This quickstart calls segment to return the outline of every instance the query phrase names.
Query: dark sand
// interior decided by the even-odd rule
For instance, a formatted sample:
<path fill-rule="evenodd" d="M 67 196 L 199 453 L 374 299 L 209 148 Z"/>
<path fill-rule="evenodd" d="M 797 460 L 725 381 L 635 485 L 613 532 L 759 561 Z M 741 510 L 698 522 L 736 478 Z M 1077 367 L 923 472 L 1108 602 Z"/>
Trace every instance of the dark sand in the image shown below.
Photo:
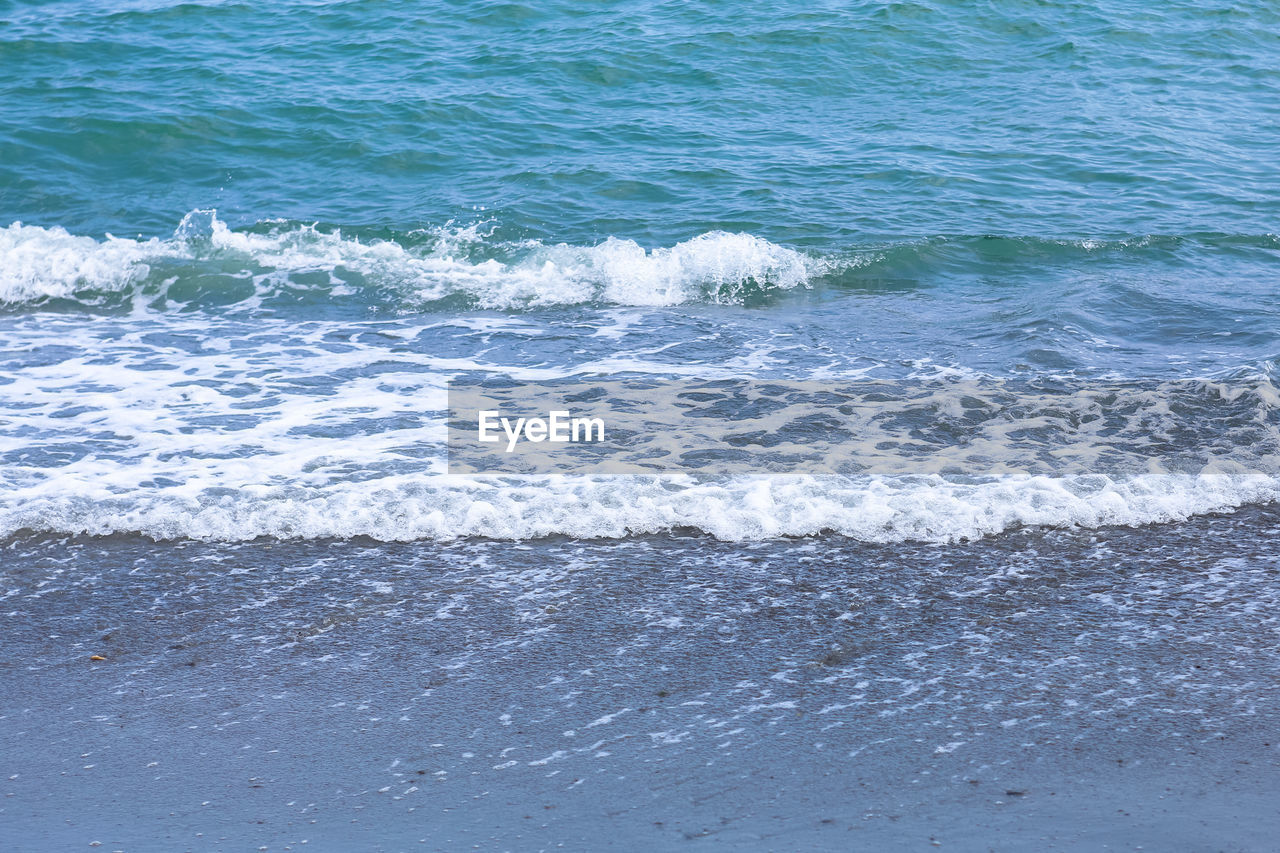
<path fill-rule="evenodd" d="M 874 546 L 831 539 L 747 547 L 682 536 L 603 543 L 549 542 L 382 545 L 368 542 L 183 546 L 138 540 L 10 540 L 0 555 L 5 632 L 0 657 L 0 849 L 20 851 L 700 849 L 1273 851 L 1280 845 L 1280 544 L 1274 508 L 1174 525 L 1087 533 L 1023 533 L 957 546 Z"/>

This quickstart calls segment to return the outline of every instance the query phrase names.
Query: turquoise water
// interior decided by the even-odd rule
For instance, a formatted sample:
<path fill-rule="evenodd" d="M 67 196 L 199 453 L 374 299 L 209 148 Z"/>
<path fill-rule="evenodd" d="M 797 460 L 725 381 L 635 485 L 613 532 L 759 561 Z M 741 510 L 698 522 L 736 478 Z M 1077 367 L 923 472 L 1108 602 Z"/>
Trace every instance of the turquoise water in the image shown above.
<path fill-rule="evenodd" d="M 1274 155 L 1280 117 L 1280 13 L 1265 4 L 1070 2 L 779 4 L 750 11 L 731 3 L 538 4 L 49 2 L 0 4 L 0 411 L 5 419 L 0 528 L 224 539 L 371 535 L 382 539 L 655 533 L 689 522 L 729 539 L 835 531 L 878 540 L 966 538 L 1029 524 L 1141 524 L 1271 499 L 1280 492 L 1280 457 L 1267 451 L 1276 428 L 1280 162 Z M 664 483 L 585 483 L 563 493 L 551 482 L 509 486 L 441 479 L 441 414 L 448 379 L 504 375 L 527 381 L 585 374 L 857 379 L 1131 382 L 1157 397 L 1187 381 L 1219 382 L 1208 393 L 1251 400 L 1263 439 L 1232 444 L 1233 425 L 1189 415 L 1205 391 L 1134 416 L 1153 441 L 1207 432 L 1222 448 L 1199 473 L 1155 467 L 1142 481 L 1103 468 L 1104 482 L 1035 481 L 1028 468 L 992 468 L 985 497 L 949 481 L 828 483 L 748 501 L 749 482 L 707 495 Z M 1102 432 L 1090 451 L 1118 453 Z"/>
<path fill-rule="evenodd" d="M 363 2 L 169 3 L 7 2 L 0 6 L 0 208 L 6 218 L 91 235 L 165 235 L 191 209 L 213 207 L 234 227 L 277 218 L 392 234 L 486 214 L 507 234 L 579 245 L 615 235 L 664 246 L 712 229 L 747 231 L 777 242 L 838 250 L 868 240 L 959 234 L 1044 238 L 1274 233 L 1280 168 L 1273 150 L 1280 123 L 1280 11 L 1265 3 L 1114 2 L 779 3 L 747 12 L 734 3 L 439 3 Z"/>

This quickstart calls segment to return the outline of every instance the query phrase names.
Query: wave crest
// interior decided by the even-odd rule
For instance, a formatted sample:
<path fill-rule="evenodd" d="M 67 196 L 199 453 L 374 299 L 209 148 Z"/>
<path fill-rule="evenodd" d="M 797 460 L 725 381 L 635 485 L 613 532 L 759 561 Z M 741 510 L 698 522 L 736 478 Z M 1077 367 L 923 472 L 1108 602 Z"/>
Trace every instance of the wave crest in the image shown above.
<path fill-rule="evenodd" d="M 239 301 L 252 308 L 279 294 L 310 290 L 341 297 L 357 292 L 398 309 L 422 309 L 442 300 L 457 298 L 477 308 L 502 309 L 595 303 L 632 306 L 661 306 L 694 303 L 741 304 L 749 295 L 804 286 L 831 268 L 831 263 L 749 234 L 712 231 L 668 247 L 646 249 L 633 241 L 612 237 L 595 246 L 548 245 L 537 242 L 486 243 L 476 227 L 435 229 L 422 245 L 385 238 L 364 241 L 310 225 L 275 224 L 264 231 L 233 231 L 209 209 L 188 213 L 170 239 L 136 240 L 109 236 L 103 241 L 70 234 L 65 229 L 14 224 L 0 230 L 0 304 L 37 306 L 53 300 L 72 300 L 88 305 L 109 305 L 124 299 L 190 302 L 190 287 L 174 288 L 182 279 L 252 281 L 253 287 Z M 307 278 L 318 272 L 326 278 L 322 285 Z M 471 258 L 476 249 L 490 257 Z"/>

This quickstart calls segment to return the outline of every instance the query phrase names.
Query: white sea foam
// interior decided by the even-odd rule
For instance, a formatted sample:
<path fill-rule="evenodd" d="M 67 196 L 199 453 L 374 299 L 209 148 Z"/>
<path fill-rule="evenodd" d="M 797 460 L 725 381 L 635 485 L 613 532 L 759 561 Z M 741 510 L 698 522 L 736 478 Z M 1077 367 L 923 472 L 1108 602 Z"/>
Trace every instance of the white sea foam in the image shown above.
<path fill-rule="evenodd" d="M 518 539 L 555 535 L 614 537 L 691 527 L 729 541 L 837 533 L 868 541 L 948 541 L 992 535 L 1023 525 L 1090 527 L 1174 521 L 1280 497 L 1280 461 L 1274 457 L 1276 393 L 1270 382 L 1143 388 L 1123 426 L 1164 435 L 1189 422 L 1162 401 L 1179 394 L 1179 409 L 1195 404 L 1217 419 L 1216 401 L 1235 406 L 1231 430 L 1206 437 L 1207 458 L 1193 469 L 1167 469 L 1138 442 L 1139 469 L 1107 476 L 1097 472 L 1100 447 L 1117 447 L 1127 429 L 1102 431 L 1089 394 L 1062 397 L 1079 430 L 1045 450 L 973 431 L 970 442 L 989 461 L 963 472 L 901 473 L 887 457 L 869 477 L 748 476 L 703 483 L 686 476 L 493 478 L 447 476 L 442 456 L 444 380 L 452 371 L 499 370 L 531 380 L 557 375 L 555 370 L 486 364 L 477 358 L 404 352 L 400 347 L 426 325 L 421 320 L 348 323 L 272 321 L 220 325 L 188 315 L 129 321 L 129 333 L 64 317 L 31 317 L 10 330 L 18 350 L 58 339 L 59 361 L 36 361 L 0 379 L 0 536 L 27 529 L 73 534 L 141 533 L 159 539 L 186 538 L 239 541 L 263 537 L 371 537 L 382 540 L 442 540 L 471 536 Z M 996 384 L 987 399 L 1029 419 L 1032 398 Z M 972 408 L 984 390 L 969 383 L 940 379 Z M 510 318 L 499 318 L 493 330 L 507 336 L 520 329 Z M 345 342 L 357 331 L 368 343 L 328 347 L 337 332 Z M 486 334 L 473 317 L 463 324 L 470 334 Z M 1040 474 L 1031 473 L 1043 458 L 1055 460 Z M 940 389 L 937 411 L 949 412 Z"/>
<path fill-rule="evenodd" d="M 263 294 L 282 276 L 316 272 L 392 290 L 404 305 L 459 294 L 493 307 L 590 301 L 635 305 L 594 329 L 606 349 L 522 355 L 526 346 L 578 332 L 529 315 L 317 320 L 251 315 L 238 318 L 175 312 L 88 323 L 74 315 L 18 312 L 5 318 L 5 367 L 0 382 L 0 536 L 24 529 L 69 533 L 140 533 L 158 538 L 369 537 L 386 540 L 441 540 L 467 536 L 519 539 L 551 535 L 614 537 L 692 527 L 731 541 L 837 532 L 868 541 L 945 541 L 991 535 L 1022 525 L 1098 527 L 1163 522 L 1278 498 L 1277 396 L 1270 382 L 1208 390 L 1191 400 L 1203 421 L 1163 404 L 1166 389 L 1147 389 L 1120 431 L 1093 417 L 1100 402 L 1085 394 L 1069 403 L 1079 424 L 1066 443 L 1046 448 L 1027 435 L 1004 435 L 999 419 L 981 436 L 962 423 L 968 409 L 941 398 L 936 406 L 988 461 L 963 479 L 942 468 L 898 475 L 891 438 L 863 424 L 867 458 L 880 466 L 861 479 L 741 476 L 716 483 L 669 477 L 485 479 L 446 476 L 442 457 L 444 384 L 449 375 L 480 372 L 533 381 L 581 372 L 685 374 L 704 377 L 762 375 L 789 340 L 745 337 L 699 361 L 660 355 L 666 347 L 689 339 L 632 335 L 652 322 L 644 305 L 740 300 L 750 287 L 803 287 L 826 263 L 749 235 L 712 233 L 654 251 L 620 239 L 589 247 L 510 243 L 490 260 L 474 259 L 495 248 L 482 228 L 443 229 L 432 239 L 364 242 L 314 228 L 285 225 L 265 233 L 234 232 L 207 212 L 190 216 L 168 240 L 89 239 L 54 228 L 14 225 L 0 231 L 0 299 L 8 303 L 164 286 L 174 268 L 214 258 L 223 270 L 247 269 Z M 1163 445 L 1202 427 L 1207 431 L 1193 466 L 1161 466 Z M 1218 399 L 1248 404 L 1224 427 L 1216 407 Z M 1101 472 L 1102 449 L 1139 464 Z M 1043 468 L 998 451 L 1023 443 Z M 1026 396 L 992 405 L 1026 409 Z"/>
<path fill-rule="evenodd" d="M 181 265 L 216 264 L 221 271 L 238 265 L 257 283 L 260 297 L 303 273 L 330 272 L 335 287 L 353 273 L 367 284 L 393 295 L 401 307 L 418 307 L 457 294 L 468 298 L 478 307 L 495 309 L 584 303 L 659 306 L 696 302 L 739 303 L 747 292 L 800 287 L 833 267 L 831 263 L 751 235 L 713 231 L 667 247 L 647 249 L 632 241 L 612 237 L 595 246 L 547 245 L 539 243 L 495 244 L 486 248 L 508 259 L 473 259 L 465 254 L 485 241 L 477 226 L 437 229 L 424 245 L 404 245 L 393 240 L 364 241 L 310 226 L 282 225 L 266 232 L 233 231 L 210 211 L 192 211 L 170 239 L 138 240 L 110 237 L 102 241 L 67 233 L 64 229 L 15 224 L 0 230 L 0 303 L 16 304 L 51 298 L 71 298 L 86 292 L 118 293 L 140 287 L 156 260 Z"/>
<path fill-rule="evenodd" d="M 50 298 L 67 298 L 82 289 L 120 291 L 137 284 L 149 274 L 147 260 L 173 251 L 173 242 L 153 239 L 145 241 L 108 237 L 103 241 L 70 234 L 60 227 L 46 228 L 16 223 L 0 230 L 0 303 L 21 303 Z"/>
<path fill-rule="evenodd" d="M 75 534 L 139 533 L 158 539 L 189 538 L 239 542 L 260 537 L 288 538 L 369 537 L 385 541 L 448 540 L 463 537 L 525 539 L 556 535 L 608 538 L 693 528 L 730 542 L 835 533 L 870 542 L 925 541 L 944 542 L 983 537 L 1026 525 L 1088 528 L 1168 522 L 1280 498 L 1280 482 L 1275 477 L 1239 472 L 1192 475 L 1144 475 L 1120 483 L 1104 478 L 1009 478 L 979 485 L 961 485 L 934 478 L 924 481 L 878 479 L 867 482 L 813 479 L 745 479 L 715 484 L 678 483 L 664 478 L 567 479 L 489 482 L 442 476 L 390 477 L 368 482 L 316 487 L 213 489 L 194 495 L 188 490 L 141 490 L 117 496 L 79 496 L 62 492 L 29 500 L 0 500 L 0 533 L 24 529 Z"/>

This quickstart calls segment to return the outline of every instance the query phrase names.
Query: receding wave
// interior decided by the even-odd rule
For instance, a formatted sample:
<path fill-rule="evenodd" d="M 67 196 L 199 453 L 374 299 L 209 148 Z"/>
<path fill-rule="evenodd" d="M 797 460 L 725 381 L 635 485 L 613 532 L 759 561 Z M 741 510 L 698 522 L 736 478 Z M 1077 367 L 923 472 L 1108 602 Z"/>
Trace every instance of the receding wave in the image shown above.
<path fill-rule="evenodd" d="M 26 531 L 97 535 L 136 533 L 160 540 L 181 539 L 244 541 L 260 538 L 305 539 L 368 537 L 384 541 L 447 540 L 470 537 L 519 540 L 556 536 L 604 539 L 693 528 L 729 542 L 835 534 L 875 543 L 908 541 L 949 542 L 975 539 L 1023 527 L 1090 528 L 1170 522 L 1280 499 L 1280 478 L 1227 465 L 1195 474 L 1151 474 L 1117 481 L 1105 476 L 1003 478 L 979 484 L 949 482 L 943 478 L 846 480 L 807 477 L 743 479 L 719 484 L 681 484 L 659 478 L 569 479 L 498 483 L 439 477 L 403 481 L 394 485 L 349 483 L 329 488 L 292 487 L 186 497 L 142 493 L 102 500 L 63 496 L 0 507 L 0 535 Z"/>
<path fill-rule="evenodd" d="M 529 539 L 557 535 L 606 538 L 692 528 L 729 541 L 836 534 L 871 542 L 967 540 L 1028 526 L 1077 528 L 1169 522 L 1280 499 L 1280 394 L 1268 379 L 1236 382 L 1180 381 L 1080 389 L 1070 385 L 1030 387 L 998 380 L 866 383 L 863 402 L 836 400 L 827 408 L 855 425 L 860 470 L 852 473 L 766 475 L 772 447 L 758 450 L 759 464 L 712 477 L 700 473 L 491 475 L 447 474 L 439 416 L 405 417 L 412 404 L 394 384 L 356 379 L 333 394 L 307 404 L 293 393 L 253 401 L 256 418 L 245 420 L 244 397 L 183 383 L 169 415 L 155 424 L 122 397 L 94 393 L 69 409 L 50 389 L 26 395 L 26 421 L 44 426 L 39 438 L 13 436 L 0 443 L 0 537 L 26 530 L 68 534 L 143 534 L 157 539 L 372 538 L 391 542 L 464 538 Z M 98 429 L 92 452 L 70 454 L 66 437 Z M 146 399 L 167 399 L 164 388 L 137 388 Z M 441 401 L 422 397 L 423 408 L 435 411 Z"/>

